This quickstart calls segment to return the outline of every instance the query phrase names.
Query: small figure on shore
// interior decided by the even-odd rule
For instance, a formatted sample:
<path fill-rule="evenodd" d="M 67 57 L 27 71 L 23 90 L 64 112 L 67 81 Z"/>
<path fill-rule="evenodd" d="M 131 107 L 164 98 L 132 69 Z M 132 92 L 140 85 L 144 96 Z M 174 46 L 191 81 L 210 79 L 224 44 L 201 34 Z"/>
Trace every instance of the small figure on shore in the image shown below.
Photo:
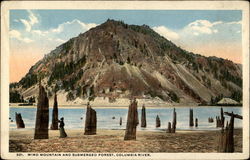
<path fill-rule="evenodd" d="M 113 119 L 115 119 L 114 115 L 112 118 Z"/>
<path fill-rule="evenodd" d="M 64 122 L 64 118 L 63 117 L 59 120 L 57 121 L 61 124 L 59 124 L 60 132 L 60 138 L 64 138 L 68 136 L 67 135 L 64 129 L 64 124 L 65 126 Z"/>

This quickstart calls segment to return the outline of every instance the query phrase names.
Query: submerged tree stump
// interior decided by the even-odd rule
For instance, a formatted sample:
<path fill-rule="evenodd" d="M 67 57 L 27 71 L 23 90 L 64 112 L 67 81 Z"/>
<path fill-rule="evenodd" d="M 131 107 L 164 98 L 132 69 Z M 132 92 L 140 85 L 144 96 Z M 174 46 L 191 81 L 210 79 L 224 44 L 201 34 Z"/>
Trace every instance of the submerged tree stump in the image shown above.
<path fill-rule="evenodd" d="M 174 107 L 173 116 L 172 129 L 171 133 L 175 133 L 177 121 L 176 120 L 176 115 L 177 117 L 176 112 Z"/>
<path fill-rule="evenodd" d="M 168 122 L 168 131 L 167 129 L 168 133 L 171 133 L 172 132 L 171 123 L 172 122 Z"/>
<path fill-rule="evenodd" d="M 212 117 L 209 117 L 208 120 L 209 123 L 213 123 L 214 121 Z"/>
<path fill-rule="evenodd" d="M 161 124 L 159 116 L 157 114 L 156 119 L 156 126 L 157 128 L 161 126 Z"/>
<path fill-rule="evenodd" d="M 192 127 L 194 126 L 193 113 L 193 109 L 190 109 L 189 120 L 189 126 Z"/>
<path fill-rule="evenodd" d="M 147 124 L 146 123 L 146 112 L 144 104 L 142 107 L 141 114 L 141 127 L 144 127 L 145 128 Z"/>
<path fill-rule="evenodd" d="M 136 140 L 136 128 L 139 123 L 138 118 L 137 106 L 137 102 L 136 99 L 134 99 L 129 106 L 128 114 L 127 119 L 126 130 L 124 140 Z"/>
<path fill-rule="evenodd" d="M 198 118 L 196 118 L 195 121 L 195 127 L 198 127 Z"/>
<path fill-rule="evenodd" d="M 216 116 L 216 127 L 224 127 L 224 124 L 225 118 L 223 114 L 223 108 L 221 108 L 220 113 L 220 117 L 218 116 Z"/>
<path fill-rule="evenodd" d="M 220 123 L 220 127 L 224 127 L 224 123 L 225 119 L 223 112 L 223 108 L 221 106 L 221 114 Z"/>
<path fill-rule="evenodd" d="M 50 129 L 53 130 L 58 130 L 58 109 L 57 96 L 55 92 L 54 101 L 53 109 L 52 116 L 52 123 Z"/>
<path fill-rule="evenodd" d="M 48 139 L 48 135 L 49 117 L 49 101 L 46 93 L 44 88 L 40 83 L 39 85 L 39 91 L 37 107 L 36 120 L 35 126 L 35 130 L 34 139 Z"/>
<path fill-rule="evenodd" d="M 96 128 L 97 124 L 96 126 L 97 122 L 96 111 L 94 109 L 93 110 L 89 104 L 88 103 L 86 113 L 85 126 L 85 130 L 84 135 L 95 135 L 96 133 Z"/>
<path fill-rule="evenodd" d="M 121 127 L 122 124 L 122 117 L 120 117 L 120 122 L 119 123 Z"/>
<path fill-rule="evenodd" d="M 21 115 L 21 113 L 15 113 L 15 116 L 17 128 L 25 128 L 25 125 Z"/>
<path fill-rule="evenodd" d="M 223 126 L 219 137 L 218 144 L 218 151 L 221 152 L 226 152 L 230 153 L 234 152 L 234 136 L 233 138 L 234 130 L 234 116 L 231 116 L 229 125 L 227 121 L 226 127 L 224 130 Z"/>

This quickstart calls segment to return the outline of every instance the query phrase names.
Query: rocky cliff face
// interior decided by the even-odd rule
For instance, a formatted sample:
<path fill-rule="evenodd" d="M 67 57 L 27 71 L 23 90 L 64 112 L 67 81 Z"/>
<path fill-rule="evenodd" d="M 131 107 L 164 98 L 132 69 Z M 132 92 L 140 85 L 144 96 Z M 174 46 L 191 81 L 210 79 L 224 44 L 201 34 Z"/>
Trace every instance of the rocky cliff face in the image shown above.
<path fill-rule="evenodd" d="M 236 64 L 228 60 L 214 57 L 206 57 L 185 51 L 166 39 L 159 35 L 146 25 L 141 26 L 129 25 L 119 21 L 107 20 L 106 22 L 72 39 L 58 47 L 33 66 L 22 80 L 16 84 L 11 85 L 12 89 L 19 90 L 24 97 L 34 96 L 37 91 L 37 85 L 38 79 L 42 79 L 42 83 L 47 86 L 48 93 L 53 93 L 53 90 L 61 90 L 65 91 L 67 100 L 73 100 L 78 97 L 83 99 L 86 98 L 92 100 L 96 97 L 108 97 L 111 102 L 118 98 L 129 98 L 133 97 L 140 98 L 148 98 L 157 97 L 167 102 L 194 103 L 209 102 L 211 97 L 215 97 L 221 94 L 229 96 L 235 92 L 241 92 L 242 88 L 242 77 L 241 68 Z"/>

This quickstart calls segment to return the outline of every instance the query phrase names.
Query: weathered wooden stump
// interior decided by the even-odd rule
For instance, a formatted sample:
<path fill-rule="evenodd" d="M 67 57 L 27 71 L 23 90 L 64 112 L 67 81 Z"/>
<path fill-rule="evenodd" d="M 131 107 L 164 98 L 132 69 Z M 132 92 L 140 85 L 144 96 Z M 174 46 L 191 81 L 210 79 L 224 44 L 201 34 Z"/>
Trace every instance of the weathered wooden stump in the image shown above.
<path fill-rule="evenodd" d="M 227 121 L 226 127 L 225 129 L 223 128 L 222 127 L 221 132 L 219 137 L 218 150 L 220 152 L 227 152 L 231 153 L 234 152 L 234 141 L 233 132 L 234 128 L 233 128 L 234 126 L 232 124 L 234 118 L 232 117 L 231 116 L 230 121 L 229 125 Z"/>
<path fill-rule="evenodd" d="M 221 114 L 220 123 L 220 127 L 224 127 L 224 123 L 225 119 L 223 112 L 223 108 L 221 106 Z"/>
<path fill-rule="evenodd" d="M 226 152 L 230 153 L 234 152 L 234 118 L 242 119 L 244 118 L 240 115 L 232 113 L 234 112 L 231 113 L 225 112 L 223 113 L 230 116 L 230 121 L 229 125 L 228 122 L 227 122 L 225 130 L 224 130 L 223 126 L 219 137 L 218 144 L 218 151 L 221 152 Z"/>
<path fill-rule="evenodd" d="M 189 126 L 192 127 L 194 126 L 193 113 L 193 109 L 190 109 L 189 120 Z"/>
<path fill-rule="evenodd" d="M 175 108 L 174 107 L 173 116 L 172 129 L 171 133 L 175 133 L 177 121 L 176 120 L 177 117 L 175 116 L 177 116 L 176 113 Z"/>
<path fill-rule="evenodd" d="M 170 130 L 172 130 L 171 126 L 171 122 L 168 122 L 168 131 L 167 129 L 168 133 L 169 133 L 173 132 Z"/>
<path fill-rule="evenodd" d="M 141 114 L 141 127 L 144 127 L 145 128 L 147 124 L 146 123 L 146 112 L 144 104 L 142 107 Z"/>
<path fill-rule="evenodd" d="M 15 113 L 15 116 L 17 128 L 25 128 L 25 125 L 21 115 L 21 113 Z"/>
<path fill-rule="evenodd" d="M 218 115 L 216 118 L 216 127 L 224 127 L 224 124 L 225 118 L 223 114 L 223 108 L 221 108 L 220 113 L 221 111 L 220 116 L 221 114 L 220 118 Z"/>
<path fill-rule="evenodd" d="M 196 118 L 195 121 L 195 127 L 198 127 L 198 118 Z"/>
<path fill-rule="evenodd" d="M 209 117 L 208 120 L 209 123 L 213 123 L 214 121 L 212 117 Z"/>
<path fill-rule="evenodd" d="M 122 124 L 122 117 L 120 117 L 120 122 L 119 123 L 121 127 Z"/>
<path fill-rule="evenodd" d="M 137 103 L 138 102 L 134 99 L 129 106 L 128 114 L 127 119 L 126 130 L 124 138 L 124 140 L 136 140 L 136 128 L 139 123 L 138 118 Z"/>
<path fill-rule="evenodd" d="M 159 116 L 157 114 L 156 119 L 156 126 L 157 128 L 161 126 L 161 124 Z"/>
<path fill-rule="evenodd" d="M 37 107 L 36 120 L 35 126 L 35 130 L 34 139 L 48 139 L 48 135 L 49 117 L 49 102 L 46 91 L 45 91 L 44 87 L 40 84 L 39 85 L 39 91 Z"/>
<path fill-rule="evenodd" d="M 84 135 L 95 135 L 96 133 L 97 119 L 96 115 L 96 111 L 94 109 L 93 110 L 89 104 L 88 103 L 86 113 L 85 126 L 85 130 Z"/>
<path fill-rule="evenodd" d="M 50 129 L 53 130 L 58 130 L 58 109 L 57 96 L 55 92 L 54 101 L 54 102 L 52 114 L 52 123 Z"/>

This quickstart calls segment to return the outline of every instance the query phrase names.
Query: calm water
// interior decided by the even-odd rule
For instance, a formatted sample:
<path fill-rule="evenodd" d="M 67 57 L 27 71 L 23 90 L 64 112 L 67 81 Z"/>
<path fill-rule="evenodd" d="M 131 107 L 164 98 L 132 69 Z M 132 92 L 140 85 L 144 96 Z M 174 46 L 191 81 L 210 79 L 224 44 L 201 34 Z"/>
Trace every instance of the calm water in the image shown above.
<path fill-rule="evenodd" d="M 212 130 L 216 129 L 216 123 L 208 123 L 208 117 L 213 117 L 215 122 L 215 116 L 220 116 L 220 107 L 193 107 L 194 119 L 198 118 L 199 125 L 198 128 L 192 127 L 194 128 L 189 128 L 189 107 L 176 107 L 177 117 L 177 130 Z M 97 111 L 97 129 L 125 129 L 128 109 L 126 108 L 96 108 L 92 107 Z M 142 130 L 151 130 L 153 131 L 166 129 L 169 121 L 173 122 L 172 121 L 173 107 L 168 108 L 146 108 L 147 129 L 143 129 L 138 125 L 137 129 Z M 81 108 L 83 109 L 79 108 L 59 108 L 59 118 L 64 117 L 66 129 L 84 129 L 85 115 L 85 107 Z M 15 112 L 21 113 L 25 124 L 26 129 L 33 128 L 35 127 L 36 108 L 16 108 L 10 107 L 10 118 L 15 121 L 9 123 L 10 129 L 16 129 L 15 116 Z M 233 112 L 241 115 L 242 109 L 241 107 L 223 107 L 224 111 Z M 161 121 L 161 127 L 156 129 L 155 126 L 155 119 L 158 114 Z M 237 128 L 242 127 L 242 120 L 235 119 L 235 127 Z M 49 111 L 50 119 L 49 125 L 51 123 L 52 107 Z M 139 121 L 141 118 L 141 108 L 138 109 Z M 119 125 L 120 116 L 122 119 L 122 126 Z M 225 116 L 226 120 L 230 120 L 228 116 Z M 112 119 L 113 116 L 116 119 Z M 81 116 L 83 118 L 81 121 Z"/>

